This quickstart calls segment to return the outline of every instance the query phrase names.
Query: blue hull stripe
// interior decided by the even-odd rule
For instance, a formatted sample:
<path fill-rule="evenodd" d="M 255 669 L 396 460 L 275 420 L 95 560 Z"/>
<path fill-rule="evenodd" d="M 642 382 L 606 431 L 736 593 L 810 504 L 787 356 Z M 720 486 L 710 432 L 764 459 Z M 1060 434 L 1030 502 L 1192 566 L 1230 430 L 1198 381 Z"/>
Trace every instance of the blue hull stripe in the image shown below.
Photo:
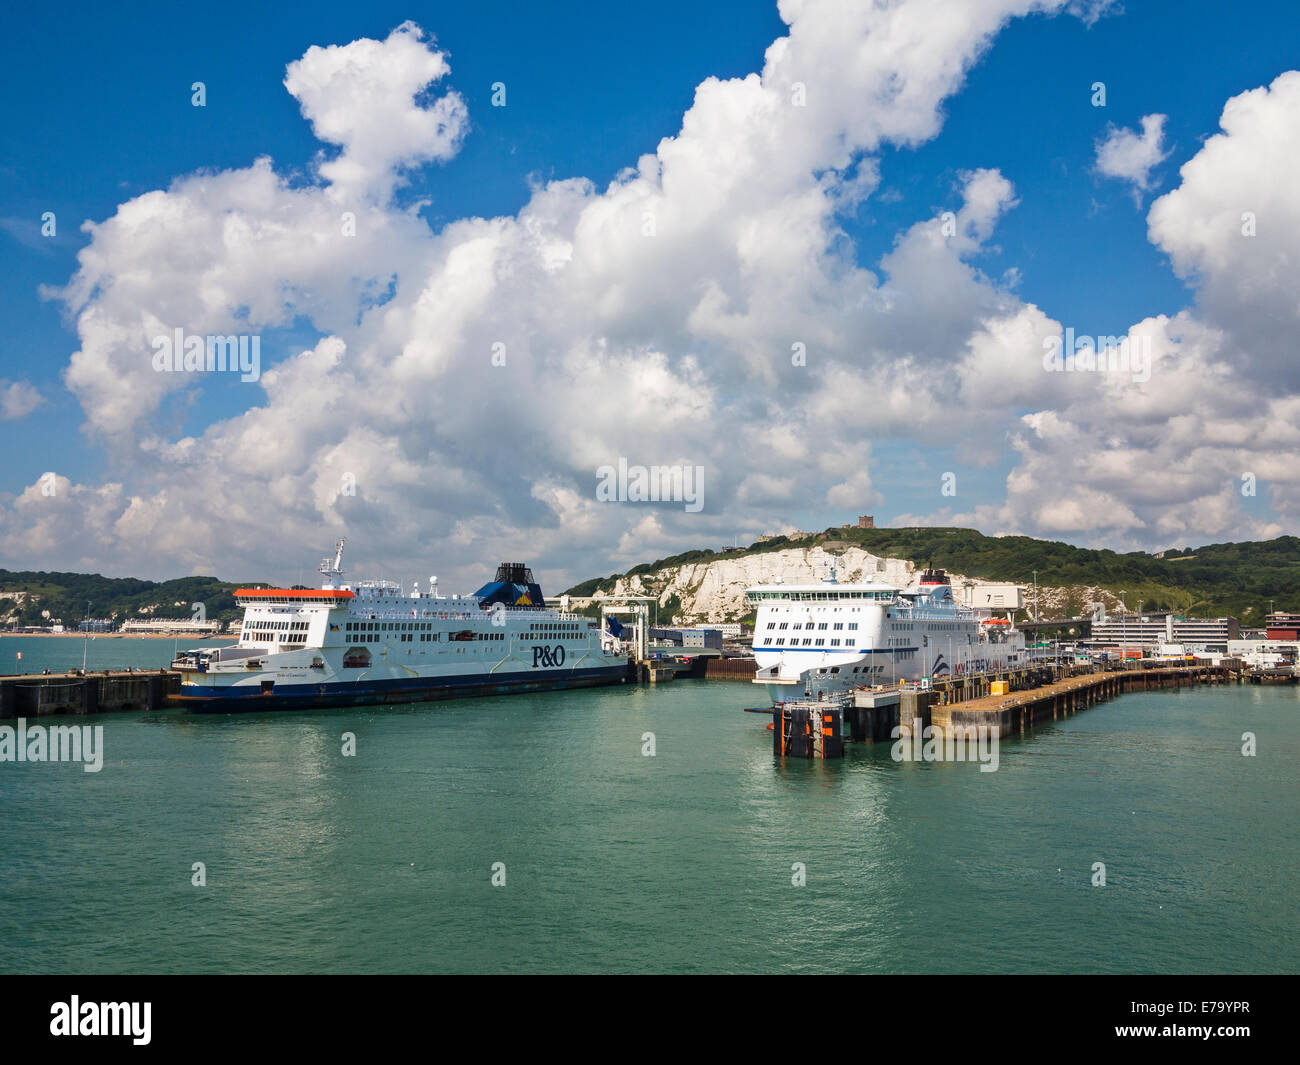
<path fill-rule="evenodd" d="M 620 683 L 629 676 L 626 666 L 609 666 L 575 670 L 542 670 L 504 674 L 475 674 L 358 682 L 338 682 L 315 684 L 277 683 L 270 693 L 263 693 L 258 685 L 214 686 L 183 684 L 179 695 L 173 697 L 191 709 L 202 712 L 265 711 L 331 706 L 420 701 L 468 696 L 554 690 Z"/>

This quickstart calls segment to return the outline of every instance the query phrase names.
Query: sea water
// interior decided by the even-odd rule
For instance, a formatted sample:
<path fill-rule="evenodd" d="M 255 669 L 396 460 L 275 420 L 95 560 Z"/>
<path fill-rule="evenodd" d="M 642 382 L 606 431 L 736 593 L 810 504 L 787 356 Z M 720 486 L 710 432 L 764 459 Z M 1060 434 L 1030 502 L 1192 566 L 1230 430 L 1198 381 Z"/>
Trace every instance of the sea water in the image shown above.
<path fill-rule="evenodd" d="M 671 683 L 406 705 L 220 717 L 173 710 L 40 720 L 104 726 L 102 771 L 55 763 L 0 763 L 0 972 L 243 972 L 1294 972 L 1298 966 L 1300 700 L 1296 687 L 1219 686 L 1125 695 L 1001 744 L 996 773 L 972 763 L 895 762 L 888 744 L 852 746 L 840 762 L 775 760 L 765 716 L 741 712 L 761 690 L 741 682 L 676 680 Z M 158 665 L 172 653 L 170 641 L 99 641 L 113 644 L 113 664 Z M 52 669 L 80 663 L 80 641 L 26 640 L 50 646 Z"/>

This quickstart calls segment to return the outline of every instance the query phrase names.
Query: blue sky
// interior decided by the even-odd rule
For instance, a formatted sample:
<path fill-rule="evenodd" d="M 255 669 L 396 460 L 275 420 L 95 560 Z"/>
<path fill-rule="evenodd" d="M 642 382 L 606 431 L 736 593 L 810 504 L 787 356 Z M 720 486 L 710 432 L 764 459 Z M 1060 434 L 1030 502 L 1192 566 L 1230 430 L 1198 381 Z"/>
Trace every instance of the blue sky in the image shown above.
<path fill-rule="evenodd" d="M 418 212 L 432 235 L 460 219 L 517 215 L 545 182 L 585 176 L 599 192 L 624 169 L 678 131 L 704 78 L 738 78 L 763 68 L 765 48 L 787 31 L 774 4 L 662 2 L 651 12 L 580 2 L 552 11 L 530 4 L 320 4 L 268 11 L 263 5 L 28 8 L 10 20 L 0 88 L 5 104 L 0 136 L 0 283 L 3 287 L 0 382 L 27 381 L 44 400 L 32 413 L 0 422 L 5 459 L 0 491 L 11 502 L 49 470 L 82 487 L 124 482 L 128 496 L 159 492 L 144 451 L 88 426 L 85 394 L 65 388 L 63 374 L 80 343 L 65 305 L 39 290 L 68 284 L 89 241 L 81 222 L 108 220 L 122 203 L 198 171 L 238 171 L 264 155 L 291 185 L 320 184 L 314 161 L 322 145 L 284 85 L 285 67 L 313 47 L 384 38 L 407 19 L 423 27 L 429 46 L 445 52 L 451 71 L 430 93 L 455 90 L 468 107 L 468 125 L 455 158 L 410 169 L 390 208 L 430 200 Z M 1084 334 L 1121 334 L 1148 316 L 1197 310 L 1197 289 L 1172 271 L 1166 251 L 1148 239 L 1147 212 L 1216 131 L 1226 101 L 1297 66 L 1294 3 L 1256 2 L 1232 8 L 1201 0 L 1179 4 L 1129 2 L 1092 22 L 1064 14 L 1013 19 L 1003 27 L 956 91 L 940 101 L 941 130 L 913 145 L 884 144 L 866 152 L 879 168 L 880 182 L 865 200 L 836 217 L 859 266 L 875 273 L 909 226 L 961 206 L 965 174 L 996 169 L 1014 188 L 1015 205 L 1000 212 L 991 235 L 963 260 L 999 290 Z M 942 470 L 956 470 L 976 502 L 960 512 L 975 518 L 998 505 L 1019 459 L 1008 447 L 974 461 L 963 436 L 870 433 L 870 492 L 862 502 L 881 522 L 942 512 L 932 484 Z M 236 417 L 262 398 L 225 380 L 167 396 L 151 419 L 173 441 Z M 1145 193 L 1096 172 L 1097 142 L 1116 128 L 1132 129 L 1152 113 L 1164 115 L 1163 149 Z M 1233 538 L 1183 517 L 1179 530 L 1145 513 L 1124 529 L 1030 526 L 1022 513 L 1005 528 L 1084 543 L 1110 539 L 1131 545 Z M 783 502 L 734 513 L 742 537 L 781 525 L 821 526 L 852 514 L 810 479 L 806 490 L 799 487 Z M 646 531 L 643 558 L 682 544 L 730 539 L 726 513 L 706 529 L 660 522 Z M 328 332 L 304 314 L 266 330 L 269 363 L 316 343 Z M 51 551 L 49 565 L 94 561 L 106 569 L 139 569 L 139 555 L 69 548 Z M 1273 533 L 1287 526 L 1283 507 L 1265 498 L 1240 503 Z M 159 567 L 212 570 L 230 562 L 201 552 L 159 557 Z M 1014 425 L 1003 412 L 963 430 L 999 440 Z M 733 403 L 750 387 L 740 373 L 718 382 L 718 398 Z M 44 211 L 57 214 L 57 237 L 39 236 Z M 190 84 L 206 84 L 207 107 L 191 107 Z M 1107 106 L 1091 107 L 1091 84 L 1105 81 Z M 490 105 L 495 82 L 507 85 L 508 107 Z M 383 550 L 399 566 L 409 545 L 393 542 Z M 319 542 L 327 545 L 338 526 L 322 518 Z M 873 102 L 844 98 L 836 105 L 850 112 Z M 594 570 L 621 567 L 617 551 Z M 625 533 L 642 520 L 632 513 L 621 520 Z M 947 372 L 940 358 L 928 373 Z"/>
<path fill-rule="evenodd" d="M 527 200 L 530 179 L 583 175 L 603 184 L 677 127 L 698 83 L 708 76 L 744 75 L 761 63 L 762 51 L 783 29 L 774 4 L 692 4 L 665 0 L 651 17 L 582 1 L 549 11 L 523 1 L 490 5 L 381 3 L 268 6 L 234 3 L 212 8 L 153 3 L 116 11 L 88 3 L 61 10 L 30 8 L 11 24 L 7 61 L 0 73 L 0 98 L 8 101 L 0 141 L 0 185 L 5 223 L 0 324 L 11 341 L 0 355 L 0 378 L 29 378 L 49 398 L 36 423 L 0 422 L 0 438 L 11 461 L 5 489 L 15 489 L 53 468 L 82 478 L 103 467 L 80 433 L 80 409 L 60 387 L 60 374 L 76 344 L 56 301 L 41 299 L 40 286 L 63 286 L 75 270 L 83 220 L 107 218 L 121 202 L 193 171 L 243 166 L 266 154 L 281 168 L 305 170 L 320 147 L 282 84 L 285 66 L 311 46 L 382 36 L 408 18 L 420 22 L 450 52 L 455 86 L 470 104 L 475 128 L 455 167 L 430 167 L 419 193 L 435 200 L 423 214 L 434 227 L 463 216 L 513 213 Z M 206 396 L 204 410 L 227 415 L 239 405 L 239 397 Z M 57 240 L 40 238 L 41 215 L 52 209 L 58 218 Z M 208 87 L 209 107 L 192 108 L 190 86 L 199 79 Z M 492 84 L 506 81 L 508 107 L 491 108 Z M 648 53 L 667 57 L 646 63 Z"/>

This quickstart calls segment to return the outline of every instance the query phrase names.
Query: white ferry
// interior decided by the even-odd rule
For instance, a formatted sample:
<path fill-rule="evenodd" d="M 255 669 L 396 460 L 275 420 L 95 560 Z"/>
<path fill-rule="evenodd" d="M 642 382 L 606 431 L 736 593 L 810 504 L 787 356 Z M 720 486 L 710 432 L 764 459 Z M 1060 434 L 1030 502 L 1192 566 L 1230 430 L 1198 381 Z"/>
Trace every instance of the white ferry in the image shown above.
<path fill-rule="evenodd" d="M 995 669 L 1017 668 L 1028 662 L 1024 637 L 1008 620 L 957 603 L 944 571 L 927 569 L 911 587 L 902 589 L 871 581 L 840 584 L 833 575 L 821 583 L 796 585 L 766 584 L 746 589 L 747 600 L 757 608 L 753 649 L 758 668 L 754 682 L 765 686 L 775 703 L 841 692 L 860 686 L 890 685 Z"/>
<path fill-rule="evenodd" d="M 179 699 L 197 711 L 222 712 L 414 701 L 451 697 L 574 688 L 621 683 L 628 678 L 628 660 L 620 640 L 583 616 L 547 606 L 529 568 L 521 563 L 501 563 L 494 579 L 470 596 L 439 596 L 435 576 L 424 593 L 417 586 L 407 595 L 395 581 L 371 580 L 350 584 L 342 580 L 343 539 L 338 542 L 335 558 L 321 561 L 321 589 L 239 589 L 234 595 L 245 611 L 237 644 L 183 651 L 171 665 L 183 675 Z"/>

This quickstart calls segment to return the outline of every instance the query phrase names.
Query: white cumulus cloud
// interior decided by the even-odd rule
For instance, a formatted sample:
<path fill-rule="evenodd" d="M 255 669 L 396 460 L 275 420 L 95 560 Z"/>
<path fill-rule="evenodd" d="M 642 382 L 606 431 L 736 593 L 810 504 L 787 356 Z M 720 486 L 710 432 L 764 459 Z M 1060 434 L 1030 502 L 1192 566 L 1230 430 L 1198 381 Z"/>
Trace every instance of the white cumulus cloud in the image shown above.
<path fill-rule="evenodd" d="M 10 381 L 0 380 L 0 420 L 10 421 L 24 418 L 44 402 L 44 396 L 27 381 Z"/>
<path fill-rule="evenodd" d="M 319 167 L 340 200 L 352 195 L 386 199 L 400 171 L 421 162 L 444 161 L 456 154 L 468 123 L 467 107 L 460 95 L 453 90 L 425 105 L 418 96 L 450 72 L 446 55 L 427 45 L 423 29 L 409 21 L 395 29 L 383 42 L 363 38 L 344 46 L 313 47 L 289 66 L 284 81 L 319 140 L 341 147 L 340 155 Z"/>
<path fill-rule="evenodd" d="M 1149 320 L 1155 367 L 1148 383 L 1043 371 L 1042 344 L 1060 325 L 979 269 L 979 259 L 1017 195 L 1008 177 L 972 159 L 935 217 L 916 218 L 872 267 L 861 265 L 838 220 L 847 204 L 869 212 L 880 152 L 934 137 L 948 99 L 1009 17 L 1066 10 L 1065 0 L 908 0 L 890 5 L 784 0 L 789 33 L 770 46 L 759 73 L 701 83 L 677 134 L 648 149 L 603 189 L 579 177 L 539 184 L 515 216 L 459 219 L 437 230 L 392 198 L 402 180 L 420 196 L 421 164 L 449 159 L 467 128 L 462 102 L 450 88 L 430 105 L 427 90 L 447 77 L 447 59 L 410 23 L 382 40 L 310 49 L 285 78 L 320 139 L 338 148 L 311 185 L 292 184 L 268 158 L 228 171 L 184 175 L 87 226 L 90 241 L 61 296 L 80 341 L 63 376 L 117 477 L 105 486 L 66 484 L 51 503 L 34 485 L 0 503 L 0 550 L 10 559 L 68 565 L 94 543 L 100 569 L 154 573 L 177 569 L 290 578 L 336 535 L 347 534 L 368 569 L 421 578 L 435 561 L 449 588 L 473 585 L 502 557 L 531 556 L 550 585 L 607 570 L 606 560 L 636 561 L 784 524 L 788 508 L 831 506 L 851 516 L 882 501 L 871 467 L 880 441 L 953 441 L 970 460 L 988 464 L 1006 447 L 1019 457 L 1004 500 L 983 500 L 969 512 L 983 527 L 1143 540 L 1241 522 L 1230 497 L 1236 469 L 1256 459 L 1263 418 L 1291 415 L 1282 395 L 1266 413 L 1250 410 L 1251 390 L 1234 377 L 1244 295 L 1208 283 L 1217 312 Z M 179 426 L 217 384 L 201 374 L 158 374 L 149 339 L 179 326 L 192 334 L 266 333 L 261 380 L 239 385 L 245 409 L 185 434 Z M 596 502 L 596 469 L 617 462 L 703 466 L 704 510 Z M 1178 189 L 1151 210 L 1152 237 L 1189 276 L 1217 277 L 1215 254 L 1194 236 L 1203 211 L 1226 209 L 1191 162 Z M 1272 164 L 1292 96 L 1276 87 L 1256 118 L 1224 123 L 1232 148 Z M 1256 247 L 1278 269 L 1291 230 L 1282 184 L 1261 176 L 1248 190 L 1276 231 Z M 307 349 L 275 347 L 275 332 L 304 321 L 317 333 Z M 1247 440 L 1230 445 L 1225 434 L 1245 417 Z M 1073 505 L 1045 502 L 1075 484 Z"/>
<path fill-rule="evenodd" d="M 1138 197 L 1152 186 L 1151 171 L 1169 156 L 1163 145 L 1166 116 L 1162 114 L 1148 114 L 1141 119 L 1141 133 L 1125 128 L 1112 127 L 1096 147 L 1096 169 L 1102 175 L 1128 182 Z"/>

